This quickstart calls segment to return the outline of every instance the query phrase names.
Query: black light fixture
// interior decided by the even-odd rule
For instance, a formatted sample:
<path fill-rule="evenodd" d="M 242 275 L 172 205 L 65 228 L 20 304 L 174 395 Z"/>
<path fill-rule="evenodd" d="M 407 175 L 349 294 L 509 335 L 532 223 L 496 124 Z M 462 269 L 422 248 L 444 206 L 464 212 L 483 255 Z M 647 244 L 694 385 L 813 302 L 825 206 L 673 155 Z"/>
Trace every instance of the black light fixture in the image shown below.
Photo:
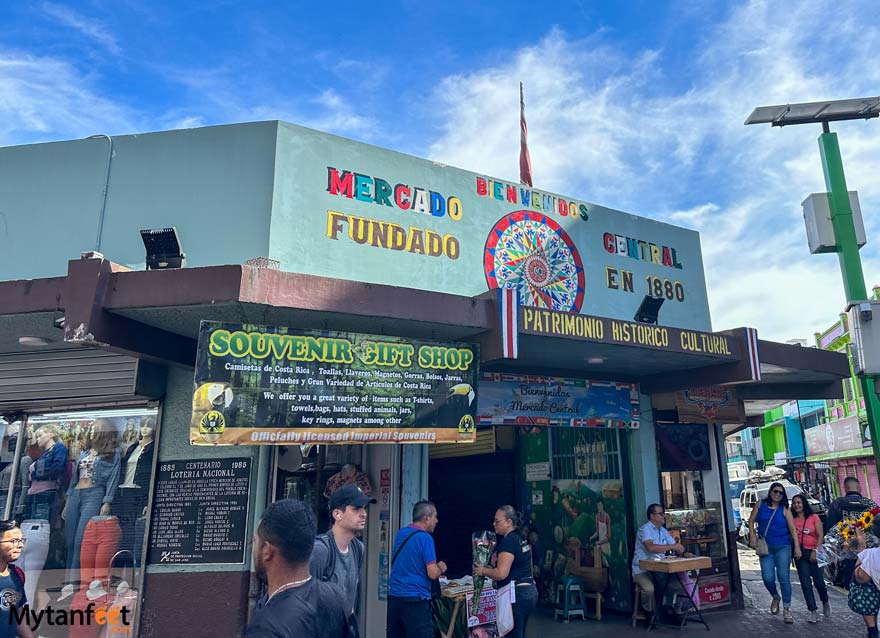
<path fill-rule="evenodd" d="M 653 324 L 657 324 L 659 311 L 664 301 L 664 297 L 654 297 L 649 295 L 645 295 L 634 316 L 634 321 L 642 323 Z"/>
<path fill-rule="evenodd" d="M 186 265 L 186 257 L 182 250 L 175 226 L 166 228 L 142 230 L 140 232 L 146 251 L 146 266 L 148 270 L 181 268 Z"/>

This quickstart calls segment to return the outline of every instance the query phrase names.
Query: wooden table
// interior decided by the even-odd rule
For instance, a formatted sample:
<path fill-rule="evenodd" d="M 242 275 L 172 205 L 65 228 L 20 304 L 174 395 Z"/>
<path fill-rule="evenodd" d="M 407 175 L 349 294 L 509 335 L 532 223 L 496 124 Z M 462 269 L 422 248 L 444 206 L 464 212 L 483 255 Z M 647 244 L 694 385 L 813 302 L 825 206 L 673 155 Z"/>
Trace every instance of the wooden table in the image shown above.
<path fill-rule="evenodd" d="M 453 593 L 446 589 L 442 589 L 441 594 L 443 598 L 449 599 L 454 601 L 453 613 L 452 613 L 447 631 L 442 634 L 442 638 L 453 638 L 457 618 L 463 604 L 466 600 L 466 596 L 469 591 L 462 591 Z"/>
<path fill-rule="evenodd" d="M 712 567 L 710 557 L 695 557 L 691 558 L 673 557 L 660 559 L 644 559 L 639 561 L 639 568 L 645 571 L 667 574 L 667 579 L 658 599 L 661 604 L 657 604 L 648 627 L 649 632 L 654 626 L 668 626 L 677 627 L 673 625 L 664 625 L 657 620 L 661 605 L 672 579 L 671 575 L 694 570 L 698 572 L 691 592 L 685 591 L 690 601 L 694 599 L 698 587 L 699 577 L 699 570 Z M 681 624 L 677 626 L 680 630 L 687 622 L 690 615 L 697 615 L 696 622 L 700 622 L 709 630 L 708 625 L 703 617 L 698 605 L 691 605 L 684 613 Z"/>

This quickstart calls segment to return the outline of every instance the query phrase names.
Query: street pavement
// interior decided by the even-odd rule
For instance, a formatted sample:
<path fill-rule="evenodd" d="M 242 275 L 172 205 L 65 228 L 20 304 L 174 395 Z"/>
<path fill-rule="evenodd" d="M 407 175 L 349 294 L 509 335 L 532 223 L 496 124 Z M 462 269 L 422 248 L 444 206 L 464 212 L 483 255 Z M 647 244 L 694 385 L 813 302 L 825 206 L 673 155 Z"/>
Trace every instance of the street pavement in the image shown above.
<path fill-rule="evenodd" d="M 732 611 L 710 612 L 705 614 L 711 633 L 729 638 L 752 638 L 781 635 L 826 637 L 835 634 L 855 638 L 866 636 L 866 631 L 861 617 L 851 612 L 847 606 L 845 592 L 829 585 L 829 596 L 832 607 L 832 616 L 815 624 L 806 623 L 807 612 L 796 571 L 792 568 L 791 575 L 793 591 L 791 608 L 795 619 L 794 624 L 784 624 L 781 613 L 775 616 L 769 614 L 770 596 L 762 584 L 758 560 L 753 550 L 740 548 L 739 557 L 743 580 L 745 609 Z M 527 638 L 569 638 L 578 637 L 601 638 L 620 638 L 646 634 L 645 623 L 640 622 L 637 628 L 632 628 L 629 615 L 607 613 L 601 622 L 590 620 L 574 620 L 567 624 L 552 621 L 552 616 L 546 609 L 531 616 L 527 630 Z M 680 633 L 698 636 L 708 633 L 701 623 L 692 623 L 681 632 L 676 629 L 658 628 L 650 632 L 672 636 Z"/>

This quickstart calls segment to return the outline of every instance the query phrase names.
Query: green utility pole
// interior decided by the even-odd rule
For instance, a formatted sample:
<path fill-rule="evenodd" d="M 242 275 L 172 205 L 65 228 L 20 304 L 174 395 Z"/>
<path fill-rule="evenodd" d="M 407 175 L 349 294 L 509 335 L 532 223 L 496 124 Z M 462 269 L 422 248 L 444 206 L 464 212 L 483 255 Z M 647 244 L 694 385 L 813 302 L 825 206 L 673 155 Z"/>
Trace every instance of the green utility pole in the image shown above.
<path fill-rule="evenodd" d="M 823 131 L 818 140 L 826 185 L 828 192 L 831 218 L 847 302 L 850 303 L 868 300 L 853 217 L 836 133 L 829 132 L 826 123 Z M 871 437 L 875 461 L 880 474 L 880 428 L 877 420 L 880 415 L 880 400 L 875 391 L 875 377 L 864 375 L 859 378 L 863 397 L 865 401 L 869 432 Z"/>

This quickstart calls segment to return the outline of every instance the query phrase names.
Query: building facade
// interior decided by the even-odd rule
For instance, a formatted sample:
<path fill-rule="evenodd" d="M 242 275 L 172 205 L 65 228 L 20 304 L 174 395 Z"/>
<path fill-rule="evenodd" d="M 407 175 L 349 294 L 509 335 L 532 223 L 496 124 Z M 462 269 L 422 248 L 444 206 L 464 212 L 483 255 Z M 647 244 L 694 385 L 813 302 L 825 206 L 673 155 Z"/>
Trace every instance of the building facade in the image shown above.
<path fill-rule="evenodd" d="M 5 416 L 4 461 L 9 469 L 7 507 L 47 550 L 28 578 L 39 606 L 71 609 L 95 600 L 131 610 L 142 637 L 175 635 L 185 625 L 193 637 L 240 634 L 260 589 L 250 557 L 253 527 L 268 502 L 291 496 L 312 503 L 322 523 L 327 524 L 327 485 L 355 467 L 380 501 L 369 510 L 360 616 L 364 636 L 384 635 L 390 541 L 418 499 L 432 498 L 441 510 L 436 544 L 455 575 L 469 574 L 471 532 L 482 527 L 497 507 L 510 502 L 525 513 L 547 551 L 543 577 L 551 592 L 574 557 L 616 611 L 632 608 L 629 568 L 634 537 L 648 503 L 664 503 L 673 532 L 713 562 L 701 593 L 707 606 L 742 604 L 728 491 L 723 427 L 763 413 L 768 401 L 837 396 L 847 367 L 842 355 L 761 340 L 752 329 L 712 332 L 698 233 L 594 204 L 423 160 L 279 121 L 0 148 L 0 201 L 10 245 L 0 266 L 0 410 Z M 480 374 L 473 390 L 473 429 L 458 424 L 463 443 L 401 443 L 407 430 L 364 446 L 358 429 L 327 416 L 319 430 L 299 406 L 317 406 L 317 389 L 286 404 L 287 417 L 265 407 L 266 395 L 298 385 L 331 385 L 291 366 L 258 388 L 254 349 L 218 372 L 223 380 L 199 385 L 200 335 L 220 322 L 245 335 L 304 330 L 313 338 L 379 342 L 407 340 L 441 350 L 477 351 Z M 88 503 L 79 503 L 77 475 L 56 475 L 52 507 L 76 502 L 76 516 L 63 519 L 34 500 L 31 468 L 44 452 L 29 444 L 47 425 L 72 460 L 96 448 L 122 478 Z M 139 230 L 174 227 L 186 254 L 186 268 L 143 270 L 147 258 Z M 233 416 L 267 431 L 219 446 Z M 116 537 L 113 556 L 94 556 L 90 524 Z M 390 391 L 411 373 L 390 369 L 374 387 Z M 355 367 L 319 374 L 341 378 L 334 386 L 357 385 Z M 593 543 L 599 551 L 572 554 L 572 547 Z M 663 301 L 650 324 L 643 308 Z M 206 400 L 213 417 L 194 419 Z"/>

